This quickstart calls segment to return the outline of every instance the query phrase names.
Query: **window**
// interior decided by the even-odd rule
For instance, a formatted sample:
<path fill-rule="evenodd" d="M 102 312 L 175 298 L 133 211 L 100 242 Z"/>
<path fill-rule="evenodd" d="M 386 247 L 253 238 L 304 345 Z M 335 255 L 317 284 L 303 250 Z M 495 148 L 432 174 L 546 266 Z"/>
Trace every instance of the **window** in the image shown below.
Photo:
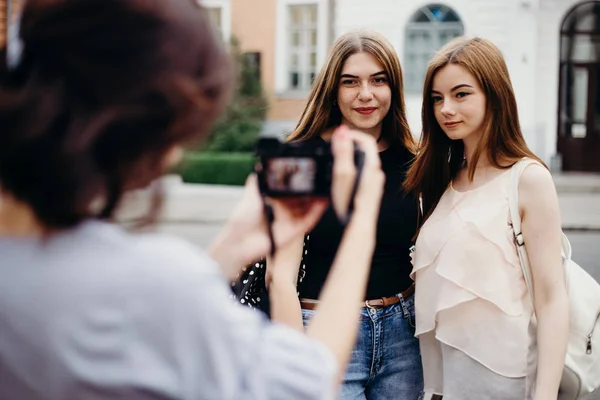
<path fill-rule="evenodd" d="M 206 7 L 209 17 L 211 21 L 214 25 L 218 31 L 221 36 L 222 34 L 222 11 L 221 7 Z"/>
<path fill-rule="evenodd" d="M 433 4 L 421 8 L 412 17 L 406 29 L 404 70 L 405 74 L 405 88 L 407 92 L 421 93 L 428 62 L 437 50 L 454 38 L 463 35 L 464 27 L 459 17 L 451 8 L 437 4 Z"/>
<path fill-rule="evenodd" d="M 276 0 L 275 39 L 275 75 L 274 88 L 277 97 L 292 99 L 304 99 L 311 88 L 316 75 L 327 56 L 329 47 L 332 42 L 332 20 L 331 9 L 333 0 Z"/>
<path fill-rule="evenodd" d="M 600 2 L 595 2 L 580 3 L 566 17 L 561 28 L 561 41 L 559 135 L 564 137 L 583 138 L 596 135 L 600 138 Z"/>
<path fill-rule="evenodd" d="M 292 91 L 299 91 L 304 92 L 310 90 L 313 81 L 317 70 L 317 4 L 288 5 L 289 20 L 287 44 L 288 42 L 288 88 Z"/>
<path fill-rule="evenodd" d="M 193 0 L 201 4 L 206 11 L 218 34 L 223 39 L 224 43 L 229 44 L 231 37 L 231 0 Z"/>

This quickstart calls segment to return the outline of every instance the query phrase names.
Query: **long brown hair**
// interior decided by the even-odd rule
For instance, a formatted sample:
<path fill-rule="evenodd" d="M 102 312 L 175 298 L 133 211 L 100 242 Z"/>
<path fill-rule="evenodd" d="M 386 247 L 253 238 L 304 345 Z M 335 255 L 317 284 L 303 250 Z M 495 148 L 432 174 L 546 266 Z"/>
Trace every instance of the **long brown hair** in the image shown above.
<path fill-rule="evenodd" d="M 486 114 L 483 122 L 481 138 L 468 165 L 468 178 L 472 182 L 479 157 L 484 151 L 492 165 L 500 169 L 508 168 L 515 162 L 524 157 L 530 157 L 544 164 L 527 146 L 520 128 L 516 101 L 507 67 L 500 50 L 489 41 L 481 38 L 471 38 L 461 37 L 453 40 L 440 49 L 429 63 L 424 84 L 422 110 L 422 132 L 419 148 L 413 164 L 409 168 L 404 185 L 405 190 L 421 194 L 425 219 L 430 215 L 451 181 L 463 166 L 464 148 L 462 140 L 453 141 L 445 134 L 435 118 L 431 93 L 434 77 L 439 70 L 449 64 L 455 64 L 465 68 L 475 79 L 486 96 Z"/>
<path fill-rule="evenodd" d="M 333 106 L 337 96 L 340 76 L 345 62 L 352 54 L 364 52 L 370 54 L 381 64 L 388 76 L 392 97 L 390 110 L 382 122 L 382 137 L 391 145 L 402 145 L 410 151 L 414 151 L 415 143 L 406 118 L 404 101 L 402 71 L 397 55 L 389 42 L 382 36 L 374 32 L 358 30 L 345 33 L 336 40 L 331 50 L 327 61 L 316 78 L 303 113 L 294 131 L 288 136 L 288 140 L 306 140 L 320 135 L 329 128 L 335 127 L 341 123 L 342 117 L 339 107 Z"/>

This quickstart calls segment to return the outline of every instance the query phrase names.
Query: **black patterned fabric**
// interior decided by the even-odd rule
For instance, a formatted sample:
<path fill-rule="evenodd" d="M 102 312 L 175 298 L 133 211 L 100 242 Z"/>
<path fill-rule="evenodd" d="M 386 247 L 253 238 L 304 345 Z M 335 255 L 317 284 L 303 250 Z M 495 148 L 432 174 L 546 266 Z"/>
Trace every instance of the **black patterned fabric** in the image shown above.
<path fill-rule="evenodd" d="M 232 298 L 239 303 L 252 309 L 259 310 L 270 316 L 270 309 L 269 296 L 265 281 L 266 273 L 266 257 L 246 266 L 240 273 L 237 278 L 232 284 Z M 297 285 L 300 286 L 305 278 L 306 270 L 305 260 L 307 253 L 307 244 L 311 236 L 305 234 L 303 248 L 303 252 L 299 268 Z"/>

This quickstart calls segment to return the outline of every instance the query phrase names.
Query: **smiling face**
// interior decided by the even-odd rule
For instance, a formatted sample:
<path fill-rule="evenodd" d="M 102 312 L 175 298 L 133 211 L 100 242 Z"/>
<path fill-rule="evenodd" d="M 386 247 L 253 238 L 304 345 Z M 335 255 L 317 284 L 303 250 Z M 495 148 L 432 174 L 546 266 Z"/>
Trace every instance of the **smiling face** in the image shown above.
<path fill-rule="evenodd" d="M 435 117 L 440 127 L 451 140 L 463 140 L 468 147 L 478 142 L 482 134 L 482 128 L 486 113 L 486 97 L 476 80 L 465 68 L 457 64 L 448 64 L 435 74 L 430 95 L 432 100 Z"/>
<path fill-rule="evenodd" d="M 344 64 L 339 81 L 337 97 L 337 103 L 342 115 L 342 123 L 354 129 L 361 130 L 372 135 L 377 138 L 380 136 L 382 123 L 390 108 L 392 95 L 388 80 L 388 75 L 380 63 L 368 53 L 362 52 L 349 56 Z"/>

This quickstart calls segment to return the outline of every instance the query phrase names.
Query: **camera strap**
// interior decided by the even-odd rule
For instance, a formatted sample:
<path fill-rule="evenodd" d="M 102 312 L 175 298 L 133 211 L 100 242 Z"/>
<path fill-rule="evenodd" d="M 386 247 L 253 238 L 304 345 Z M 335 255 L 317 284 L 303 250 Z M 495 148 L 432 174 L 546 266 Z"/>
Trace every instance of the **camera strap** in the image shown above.
<path fill-rule="evenodd" d="M 357 171 L 353 185 L 347 210 L 344 216 L 338 216 L 340 224 L 345 228 L 351 219 L 354 209 L 354 204 L 357 191 L 361 180 L 363 163 L 363 158 L 356 164 Z M 261 196 L 263 204 L 263 211 L 266 219 L 268 235 L 270 242 L 270 257 L 274 256 L 276 248 L 272 227 L 275 217 L 272 205 L 268 201 L 265 196 Z"/>

